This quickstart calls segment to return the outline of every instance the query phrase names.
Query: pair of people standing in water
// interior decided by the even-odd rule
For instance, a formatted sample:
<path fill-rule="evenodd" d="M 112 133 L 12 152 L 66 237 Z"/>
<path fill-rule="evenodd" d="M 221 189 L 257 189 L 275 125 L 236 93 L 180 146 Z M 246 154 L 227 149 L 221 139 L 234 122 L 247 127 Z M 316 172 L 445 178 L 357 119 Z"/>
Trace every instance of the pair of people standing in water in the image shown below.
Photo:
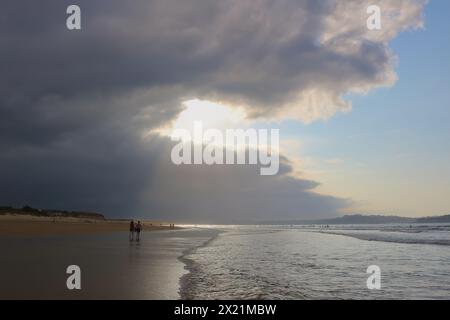
<path fill-rule="evenodd" d="M 140 233 L 142 229 L 142 226 L 140 221 L 139 220 L 136 224 L 133 220 L 130 223 L 130 233 L 129 238 L 130 236 L 130 241 L 133 241 L 134 239 L 134 235 L 136 232 L 136 241 L 140 241 Z"/>

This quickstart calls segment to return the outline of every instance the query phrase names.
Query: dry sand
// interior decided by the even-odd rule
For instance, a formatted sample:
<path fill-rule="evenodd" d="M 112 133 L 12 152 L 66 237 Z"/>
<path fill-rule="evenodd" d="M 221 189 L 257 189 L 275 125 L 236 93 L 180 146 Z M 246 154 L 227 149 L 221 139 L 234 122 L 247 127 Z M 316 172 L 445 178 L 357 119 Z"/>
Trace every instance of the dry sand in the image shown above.
<path fill-rule="evenodd" d="M 120 232 L 127 232 L 129 229 L 129 221 L 113 220 L 104 220 L 64 217 L 59 217 L 55 219 L 50 217 L 41 217 L 26 215 L 17 215 L 10 214 L 6 215 L 0 215 L 0 235 L 34 236 L 37 235 L 66 235 L 89 234 Z M 161 230 L 170 229 L 169 223 L 156 222 L 152 221 L 140 221 L 143 225 L 143 231 Z"/>

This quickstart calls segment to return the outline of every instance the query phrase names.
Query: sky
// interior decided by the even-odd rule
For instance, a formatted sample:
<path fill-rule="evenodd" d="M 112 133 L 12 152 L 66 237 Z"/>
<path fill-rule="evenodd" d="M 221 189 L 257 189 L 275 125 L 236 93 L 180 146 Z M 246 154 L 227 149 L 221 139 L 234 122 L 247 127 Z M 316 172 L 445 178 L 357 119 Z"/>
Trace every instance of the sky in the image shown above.
<path fill-rule="evenodd" d="M 448 1 L 429 1 L 425 11 L 425 26 L 423 30 L 403 33 L 391 43 L 391 47 L 398 59 L 397 74 L 399 79 L 393 88 L 375 90 L 364 96 L 350 96 L 354 106 L 352 112 L 339 115 L 327 121 L 300 128 L 296 123 L 287 123 L 290 134 L 304 136 L 304 148 L 299 152 L 309 158 L 304 170 L 317 173 L 313 176 L 322 182 L 321 191 L 345 197 L 350 197 L 357 203 L 347 212 L 363 212 L 393 214 L 408 216 L 418 216 L 438 214 L 447 214 L 450 210 L 449 184 L 450 170 L 450 129 L 448 125 L 450 118 L 450 94 L 447 89 L 450 78 L 450 40 L 447 36 L 450 30 L 450 21 L 445 17 L 450 8 Z"/>
<path fill-rule="evenodd" d="M 111 217 L 135 217 L 202 223 L 233 223 L 268 220 L 316 219 L 356 213 L 413 216 L 450 214 L 449 116 L 449 21 L 446 17 L 450 4 L 443 0 L 376 0 L 382 11 L 382 30 L 368 30 L 366 8 L 375 1 L 249 0 L 187 0 L 182 2 L 173 0 L 134 1 L 132 5 L 119 1 L 76 1 L 81 8 L 82 30 L 69 31 L 66 27 L 66 8 L 74 1 L 45 1 L 6 1 L 0 13 L 0 52 L 4 62 L 0 75 L 0 204 L 5 205 L 100 212 Z M 211 128 L 280 128 L 281 171 L 275 176 L 260 176 L 254 166 L 176 165 L 169 159 L 174 143 L 169 132 L 199 119 Z"/>

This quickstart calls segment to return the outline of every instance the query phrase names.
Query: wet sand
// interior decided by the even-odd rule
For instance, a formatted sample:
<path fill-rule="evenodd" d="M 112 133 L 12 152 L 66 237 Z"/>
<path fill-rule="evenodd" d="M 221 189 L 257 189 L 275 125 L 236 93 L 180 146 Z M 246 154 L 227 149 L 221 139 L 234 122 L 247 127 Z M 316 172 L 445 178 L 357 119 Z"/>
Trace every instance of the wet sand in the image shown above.
<path fill-rule="evenodd" d="M 180 258 L 185 251 L 199 246 L 214 235 L 212 231 L 186 228 L 176 230 L 159 230 L 143 233 L 140 242 L 129 242 L 127 232 L 120 232 L 90 235 L 23 236 L 0 236 L 0 299 L 179 299 L 180 279 L 187 271 Z M 81 269 L 81 290 L 67 290 L 66 281 L 69 276 L 66 272 L 68 265 L 78 265 Z"/>

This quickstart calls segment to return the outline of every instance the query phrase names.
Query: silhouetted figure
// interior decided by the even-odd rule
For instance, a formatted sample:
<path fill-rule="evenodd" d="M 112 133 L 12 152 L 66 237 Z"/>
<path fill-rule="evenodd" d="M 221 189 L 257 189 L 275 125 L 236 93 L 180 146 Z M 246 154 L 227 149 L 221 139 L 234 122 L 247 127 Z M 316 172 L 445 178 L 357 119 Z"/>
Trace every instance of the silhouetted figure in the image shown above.
<path fill-rule="evenodd" d="M 136 235 L 136 240 L 139 241 L 140 241 L 140 233 L 142 229 L 142 226 L 140 221 L 139 220 L 135 227 Z"/>
<path fill-rule="evenodd" d="M 130 230 L 129 236 L 129 240 L 132 241 L 134 240 L 134 236 L 135 226 L 133 219 L 132 221 L 131 219 L 130 226 L 129 232 Z"/>

